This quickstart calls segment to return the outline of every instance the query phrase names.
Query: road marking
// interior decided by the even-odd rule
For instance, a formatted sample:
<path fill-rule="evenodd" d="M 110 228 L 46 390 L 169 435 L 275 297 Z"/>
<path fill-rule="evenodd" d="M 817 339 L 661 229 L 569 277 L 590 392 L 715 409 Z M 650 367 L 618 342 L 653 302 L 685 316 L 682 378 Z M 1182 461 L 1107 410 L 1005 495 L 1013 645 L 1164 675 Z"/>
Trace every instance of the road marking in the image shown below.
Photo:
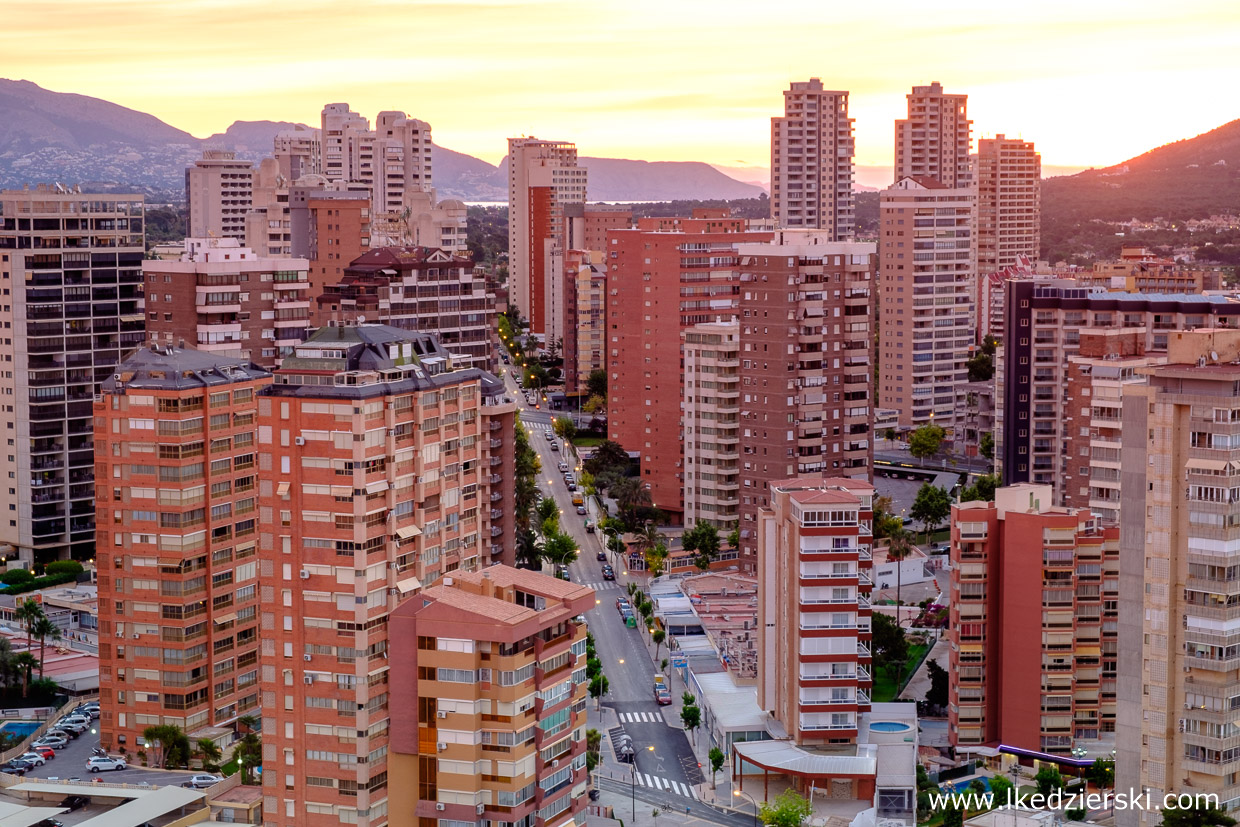
<path fill-rule="evenodd" d="M 673 780 L 665 780 L 665 783 L 667 783 L 672 791 L 679 795 L 684 795 L 679 784 Z"/>
<path fill-rule="evenodd" d="M 647 779 L 651 786 L 659 790 L 663 789 L 662 783 L 662 779 L 656 776 L 652 776 L 646 775 Z"/>
<path fill-rule="evenodd" d="M 700 800 L 700 799 L 694 787 L 688 785 L 687 789 L 688 789 L 689 796 L 695 800 Z"/>

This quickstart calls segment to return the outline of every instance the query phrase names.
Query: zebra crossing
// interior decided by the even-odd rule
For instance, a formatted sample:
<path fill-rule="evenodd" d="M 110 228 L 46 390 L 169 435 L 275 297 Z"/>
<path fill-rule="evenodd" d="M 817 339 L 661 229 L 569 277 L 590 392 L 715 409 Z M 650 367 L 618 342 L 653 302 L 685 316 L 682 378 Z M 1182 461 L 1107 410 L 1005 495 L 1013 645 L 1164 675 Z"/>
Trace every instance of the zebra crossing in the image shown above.
<path fill-rule="evenodd" d="M 670 792 L 694 800 L 700 800 L 698 795 L 692 787 L 685 783 L 646 774 L 639 772 L 634 772 L 633 776 L 637 785 Z"/>
<path fill-rule="evenodd" d="M 661 714 L 656 712 L 619 712 L 619 720 L 623 723 L 654 723 L 665 724 L 665 720 Z"/>
<path fill-rule="evenodd" d="M 597 591 L 616 589 L 621 587 L 617 581 L 603 581 L 599 582 L 593 582 L 583 583 L 583 585 Z"/>

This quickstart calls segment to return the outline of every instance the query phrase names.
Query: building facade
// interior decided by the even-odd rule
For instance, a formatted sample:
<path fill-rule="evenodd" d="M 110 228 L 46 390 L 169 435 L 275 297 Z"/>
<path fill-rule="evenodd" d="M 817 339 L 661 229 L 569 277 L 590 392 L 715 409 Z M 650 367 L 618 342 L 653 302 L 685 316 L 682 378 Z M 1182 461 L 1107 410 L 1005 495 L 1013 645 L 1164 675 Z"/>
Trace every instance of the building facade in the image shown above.
<path fill-rule="evenodd" d="M 979 139 L 976 169 L 978 196 L 977 234 L 978 242 L 978 268 L 980 273 L 988 274 L 1016 265 L 1021 256 L 1037 261 L 1040 253 L 1041 162 L 1033 143 L 999 134 L 990 139 Z"/>
<path fill-rule="evenodd" d="M 497 566 L 447 577 L 400 606 L 392 615 L 392 702 L 410 714 L 393 715 L 388 765 L 391 776 L 401 782 L 391 786 L 387 822 L 392 827 L 417 827 L 429 820 L 565 826 L 582 816 L 586 803 L 586 626 L 575 618 L 595 606 L 594 590 L 526 570 Z M 478 773 L 478 766 L 493 768 L 494 772 Z"/>
<path fill-rule="evenodd" d="M 703 521 L 727 533 L 738 525 L 740 497 L 740 327 L 736 321 L 700 323 L 683 330 L 684 392 L 682 407 L 684 442 L 684 523 L 687 529 Z"/>
<path fill-rule="evenodd" d="M 271 543 L 260 547 L 263 617 L 263 699 L 264 749 L 274 755 L 264 776 L 264 825 L 382 824 L 388 822 L 388 766 L 390 727 L 390 614 L 408 595 L 444 577 L 514 560 L 511 483 L 502 472 L 512 466 L 515 405 L 504 398 L 502 383 L 482 370 L 456 368 L 449 353 L 430 336 L 379 325 L 321 328 L 287 359 L 260 401 L 260 419 L 270 430 L 270 449 L 259 453 L 261 528 Z"/>
<path fill-rule="evenodd" d="M 873 486 L 864 480 L 807 477 L 770 483 L 771 506 L 761 510 L 758 523 L 759 677 L 757 685 L 759 709 L 769 710 L 795 744 L 823 747 L 856 744 L 861 718 L 869 709 L 872 683 L 871 624 Z"/>
<path fill-rule="evenodd" d="M 895 120 L 895 178 L 897 182 L 906 177 L 930 177 L 946 187 L 966 189 L 976 185 L 970 156 L 971 146 L 971 122 L 967 115 L 967 94 L 946 94 L 940 83 L 934 82 L 927 86 L 915 86 L 907 97 L 907 118 Z"/>
<path fill-rule="evenodd" d="M 563 346 L 565 392 L 570 395 L 585 393 L 586 383 L 592 371 L 605 368 L 606 328 L 606 293 L 607 275 L 603 252 L 599 250 L 567 250 L 564 256 L 563 267 L 564 319 L 562 340 Z"/>
<path fill-rule="evenodd" d="M 4 510 L 0 515 L 0 541 L 27 563 L 71 557 L 86 560 L 95 554 L 94 465 L 92 403 L 101 382 L 111 377 L 123 354 L 144 342 L 145 332 L 142 263 L 144 252 L 144 212 L 142 195 L 86 194 L 41 185 L 33 190 L 0 191 L 0 284 L 5 292 L 0 311 L 4 334 L 0 342 L 0 414 L 9 443 L 0 454 L 0 479 L 5 487 Z"/>
<path fill-rule="evenodd" d="M 244 243 L 246 236 L 246 217 L 252 208 L 253 166 L 249 161 L 236 158 L 235 152 L 220 150 L 204 150 L 202 158 L 186 169 L 185 188 L 189 214 L 188 233 L 190 237 L 203 238 L 211 236 L 234 238 Z"/>
<path fill-rule="evenodd" d="M 233 238 L 187 238 L 181 260 L 143 261 L 143 276 L 146 282 L 147 336 L 168 345 L 184 346 L 185 342 L 202 351 L 234 355 L 270 369 L 276 367 L 310 332 L 309 264 L 303 259 L 265 257 L 241 245 Z"/>
<path fill-rule="evenodd" d="M 1101 757 L 1109 757 L 1116 725 L 1119 528 L 1104 525 L 1089 510 L 1052 507 L 1050 486 L 1022 484 L 997 488 L 994 502 L 961 502 L 952 506 L 949 645 L 949 739 L 954 748 L 1000 743 L 1028 750 L 1068 757 L 1073 747 L 1091 748 Z"/>
<path fill-rule="evenodd" d="M 848 92 L 824 90 L 821 80 L 812 78 L 804 82 L 794 82 L 784 93 L 784 116 L 771 118 L 771 216 L 777 227 L 814 229 L 826 232 L 831 241 L 851 240 L 855 230 L 855 205 L 853 193 L 854 122 L 848 113 Z"/>
<path fill-rule="evenodd" d="M 974 188 L 948 188 L 930 177 L 904 177 L 880 194 L 879 287 L 879 407 L 897 410 L 900 427 L 914 428 L 931 422 L 950 428 L 954 418 L 955 388 L 969 379 L 966 364 L 975 338 L 976 256 L 976 201 Z"/>
<path fill-rule="evenodd" d="M 96 464 L 97 562 L 100 616 L 101 744 L 105 749 L 135 752 L 144 748 L 143 731 L 150 726 L 174 725 L 195 742 L 204 737 L 224 747 L 237 737 L 237 718 L 258 712 L 259 702 L 258 433 L 259 396 L 272 375 L 249 362 L 188 348 L 157 344 L 137 349 L 117 366 L 94 403 Z"/>

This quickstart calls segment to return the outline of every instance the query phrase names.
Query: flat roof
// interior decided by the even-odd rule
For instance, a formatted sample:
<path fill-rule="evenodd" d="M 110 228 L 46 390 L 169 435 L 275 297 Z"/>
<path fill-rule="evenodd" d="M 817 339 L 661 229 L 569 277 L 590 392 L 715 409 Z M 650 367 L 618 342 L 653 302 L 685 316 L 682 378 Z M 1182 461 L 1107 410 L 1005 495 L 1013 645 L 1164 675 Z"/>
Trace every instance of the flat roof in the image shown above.
<path fill-rule="evenodd" d="M 751 731 L 766 731 L 769 717 L 758 705 L 756 686 L 737 686 L 729 672 L 722 671 L 706 674 L 695 673 L 695 679 L 720 729 L 726 732 Z"/>
<path fill-rule="evenodd" d="M 871 754 L 845 755 L 812 753 L 798 747 L 790 741 L 778 740 L 735 742 L 732 747 L 742 758 L 765 769 L 786 774 L 810 777 L 837 777 L 874 776 L 877 769 L 877 759 Z"/>

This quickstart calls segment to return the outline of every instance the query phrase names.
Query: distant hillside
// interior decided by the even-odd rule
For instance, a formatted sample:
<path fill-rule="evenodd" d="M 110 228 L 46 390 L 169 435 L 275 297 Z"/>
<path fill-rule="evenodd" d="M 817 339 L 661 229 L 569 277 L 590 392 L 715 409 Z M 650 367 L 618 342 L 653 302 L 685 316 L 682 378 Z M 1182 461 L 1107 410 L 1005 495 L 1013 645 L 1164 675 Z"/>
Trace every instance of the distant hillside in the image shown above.
<path fill-rule="evenodd" d="M 209 146 L 219 146 L 224 148 L 245 150 L 266 155 L 271 153 L 275 136 L 279 132 L 292 130 L 299 126 L 305 125 L 288 122 L 263 121 L 235 121 L 224 133 L 217 133 L 202 140 L 202 144 Z"/>
<path fill-rule="evenodd" d="M 1119 245 L 1114 228 L 1094 222 L 1162 217 L 1179 221 L 1240 210 L 1240 119 L 1201 135 L 1163 146 L 1110 168 L 1088 170 L 1075 175 L 1045 179 L 1042 192 L 1042 255 L 1056 261 L 1074 253 L 1091 252 L 1106 254 Z"/>
<path fill-rule="evenodd" d="M 6 154 L 19 148 L 38 148 L 51 144 L 73 149 L 116 142 L 138 145 L 167 144 L 196 144 L 198 140 L 188 133 L 168 125 L 153 116 L 88 96 L 48 91 L 29 81 L 0 79 L 0 153 Z"/>
<path fill-rule="evenodd" d="M 439 198 L 452 198 L 470 201 L 483 201 L 488 200 L 507 201 L 506 167 L 497 167 L 481 159 L 436 145 L 432 146 L 432 157 L 434 184 Z"/>

